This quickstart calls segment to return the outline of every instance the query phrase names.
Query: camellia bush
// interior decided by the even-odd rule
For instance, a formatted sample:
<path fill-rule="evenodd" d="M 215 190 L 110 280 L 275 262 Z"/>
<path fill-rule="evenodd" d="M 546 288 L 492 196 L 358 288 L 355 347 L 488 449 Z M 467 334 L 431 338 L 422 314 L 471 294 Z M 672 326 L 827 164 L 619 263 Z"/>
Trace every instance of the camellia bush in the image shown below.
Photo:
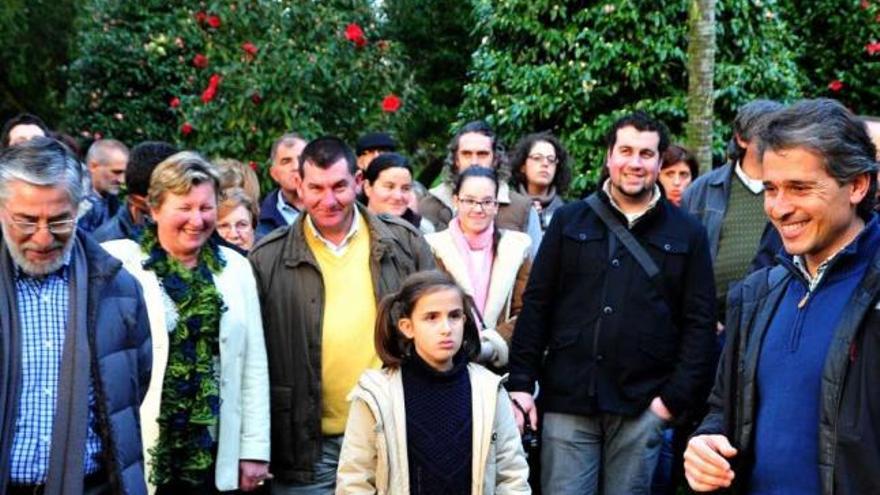
<path fill-rule="evenodd" d="M 247 0 L 223 2 L 88 0 L 79 21 L 78 53 L 70 68 L 70 84 L 67 96 L 68 126 L 86 137 L 113 137 L 132 144 L 149 139 L 167 140 L 209 156 L 240 159 L 264 171 L 272 141 L 284 132 L 297 132 L 308 137 L 331 133 L 353 142 L 358 135 L 374 129 L 396 133 L 405 127 L 420 97 L 394 44 L 378 37 L 374 10 L 368 0 Z"/>
<path fill-rule="evenodd" d="M 636 0 L 597 2 L 583 8 L 583 2 L 538 0 L 475 0 L 483 39 L 473 58 L 459 119 L 487 118 L 510 146 L 525 133 L 548 129 L 560 136 L 573 156 L 575 172 L 573 195 L 579 194 L 596 182 L 605 156 L 604 135 L 620 114 L 641 108 L 665 122 L 677 138 L 683 137 L 687 83 L 685 64 L 687 40 L 687 1 L 659 2 Z M 800 95 L 805 79 L 795 62 L 794 42 L 776 11 L 774 1 L 719 0 L 717 14 L 718 30 L 716 62 L 716 148 L 720 150 L 729 135 L 729 123 L 740 105 L 759 96 L 788 100 Z"/>
<path fill-rule="evenodd" d="M 876 0 L 818 0 L 807 2 L 792 0 L 781 0 L 781 14 L 789 25 L 793 34 L 799 39 L 800 51 L 797 62 L 809 81 L 804 90 L 805 94 L 812 96 L 825 96 L 838 99 L 858 114 L 880 116 L 880 87 L 877 83 L 880 78 L 880 3 Z"/>

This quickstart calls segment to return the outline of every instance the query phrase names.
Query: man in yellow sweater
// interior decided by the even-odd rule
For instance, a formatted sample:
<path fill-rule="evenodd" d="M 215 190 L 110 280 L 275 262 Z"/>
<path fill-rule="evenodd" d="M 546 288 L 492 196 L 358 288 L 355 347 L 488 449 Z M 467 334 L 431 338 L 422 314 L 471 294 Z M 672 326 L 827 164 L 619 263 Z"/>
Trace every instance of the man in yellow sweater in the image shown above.
<path fill-rule="evenodd" d="M 272 470 L 276 477 L 272 487 L 272 494 L 333 494 L 336 468 L 348 411 L 346 397 L 364 369 L 381 365 L 374 348 L 373 331 L 378 300 L 396 289 L 409 274 L 434 267 L 433 255 L 419 232 L 406 222 L 390 216 L 374 216 L 354 201 L 361 178 L 353 152 L 339 138 L 323 137 L 308 143 L 300 157 L 300 194 L 305 210 L 289 228 L 268 234 L 253 249 L 250 255 L 260 294 L 270 371 L 272 419 Z"/>

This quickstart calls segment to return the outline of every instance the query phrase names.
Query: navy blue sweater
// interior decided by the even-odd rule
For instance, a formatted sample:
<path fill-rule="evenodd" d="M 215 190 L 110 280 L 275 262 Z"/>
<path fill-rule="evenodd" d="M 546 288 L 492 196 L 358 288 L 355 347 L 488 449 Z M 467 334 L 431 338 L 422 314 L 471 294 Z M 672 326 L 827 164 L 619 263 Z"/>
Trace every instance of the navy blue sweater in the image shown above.
<path fill-rule="evenodd" d="M 833 259 L 816 288 L 809 295 L 807 281 L 788 258 L 782 262 L 795 274 L 780 302 L 762 344 L 757 373 L 758 401 L 755 436 L 755 463 L 751 476 L 749 493 L 753 495 L 786 494 L 804 495 L 821 493 L 818 459 L 818 448 L 821 387 L 821 379 L 827 352 L 844 308 L 852 296 L 857 285 L 865 274 L 873 253 L 880 242 L 880 227 L 875 217 L 857 238 Z"/>
<path fill-rule="evenodd" d="M 470 493 L 473 442 L 472 437 L 472 409 L 471 390 L 466 357 L 460 352 L 456 357 L 454 367 L 447 372 L 438 372 L 428 365 L 413 351 L 413 357 L 407 360 L 402 367 L 402 377 L 406 418 L 407 452 L 411 495 L 465 495 Z"/>

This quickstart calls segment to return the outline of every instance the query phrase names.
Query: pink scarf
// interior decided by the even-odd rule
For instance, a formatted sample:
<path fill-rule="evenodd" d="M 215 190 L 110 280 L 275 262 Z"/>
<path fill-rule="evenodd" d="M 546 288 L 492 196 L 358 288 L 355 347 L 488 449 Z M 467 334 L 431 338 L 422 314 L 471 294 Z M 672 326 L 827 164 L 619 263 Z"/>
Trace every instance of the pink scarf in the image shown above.
<path fill-rule="evenodd" d="M 474 236 L 466 236 L 460 226 L 457 216 L 449 224 L 449 229 L 457 248 L 464 259 L 468 273 L 473 285 L 473 296 L 477 309 L 483 315 L 489 288 L 493 258 L 492 246 L 494 230 L 494 222 L 484 231 Z"/>

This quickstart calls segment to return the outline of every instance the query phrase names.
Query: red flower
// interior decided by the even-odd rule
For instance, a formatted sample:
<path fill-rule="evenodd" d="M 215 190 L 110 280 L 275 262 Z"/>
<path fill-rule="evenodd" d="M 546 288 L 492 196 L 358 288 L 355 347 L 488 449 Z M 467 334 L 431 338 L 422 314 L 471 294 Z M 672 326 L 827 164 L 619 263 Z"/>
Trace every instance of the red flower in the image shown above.
<path fill-rule="evenodd" d="M 257 55 L 258 49 L 253 43 L 252 43 L 248 41 L 242 44 L 242 48 L 245 52 L 248 55 L 252 57 Z"/>
<path fill-rule="evenodd" d="M 869 1 L 867 0 L 861 0 L 860 4 L 862 9 L 868 9 L 870 5 Z"/>
<path fill-rule="evenodd" d="M 170 100 L 169 104 L 171 108 L 175 108 L 179 107 L 181 102 L 179 98 L 178 97 L 174 97 Z"/>
<path fill-rule="evenodd" d="M 828 85 L 828 89 L 833 92 L 838 92 L 844 87 L 844 83 L 841 81 L 837 79 L 831 81 Z"/>
<path fill-rule="evenodd" d="M 205 55 L 201 54 L 196 54 L 192 60 L 192 65 L 199 69 L 203 69 L 207 67 L 209 63 L 208 59 Z"/>
<path fill-rule="evenodd" d="M 869 55 L 873 56 L 877 53 L 880 53 L 880 42 L 873 42 L 866 44 L 866 46 L 865 47 Z"/>
<path fill-rule="evenodd" d="M 221 25 L 221 20 L 219 16 L 215 15 L 210 15 L 207 19 L 207 24 L 212 28 L 216 29 L 220 27 Z"/>
<path fill-rule="evenodd" d="M 346 28 L 345 35 L 346 39 L 354 43 L 358 48 L 365 46 L 367 42 L 362 29 L 358 24 L 354 23 L 350 23 Z"/>
<path fill-rule="evenodd" d="M 251 94 L 251 99 L 254 105 L 258 105 L 262 102 L 262 97 L 259 92 L 255 92 Z"/>
<path fill-rule="evenodd" d="M 392 93 L 384 97 L 382 104 L 382 110 L 385 112 L 392 113 L 397 111 L 400 109 L 402 102 L 400 98 Z"/>
<path fill-rule="evenodd" d="M 195 19 L 197 23 L 202 24 L 206 21 L 207 17 L 207 15 L 204 11 L 200 11 L 195 14 Z"/>
<path fill-rule="evenodd" d="M 94 132 L 93 136 L 95 140 L 101 140 L 103 137 L 103 133 L 99 132 L 101 131 L 97 131 L 95 132 Z"/>
<path fill-rule="evenodd" d="M 203 92 L 201 96 L 202 101 L 206 104 L 213 100 L 216 95 L 219 84 L 221 80 L 221 76 L 218 74 L 213 74 L 210 79 L 207 88 Z"/>
<path fill-rule="evenodd" d="M 188 122 L 186 122 L 181 126 L 180 131 L 183 136 L 187 136 L 194 130 L 192 125 Z"/>
<path fill-rule="evenodd" d="M 251 169 L 256 172 L 257 170 L 258 172 L 258 164 L 254 161 L 249 161 L 248 164 Z"/>

